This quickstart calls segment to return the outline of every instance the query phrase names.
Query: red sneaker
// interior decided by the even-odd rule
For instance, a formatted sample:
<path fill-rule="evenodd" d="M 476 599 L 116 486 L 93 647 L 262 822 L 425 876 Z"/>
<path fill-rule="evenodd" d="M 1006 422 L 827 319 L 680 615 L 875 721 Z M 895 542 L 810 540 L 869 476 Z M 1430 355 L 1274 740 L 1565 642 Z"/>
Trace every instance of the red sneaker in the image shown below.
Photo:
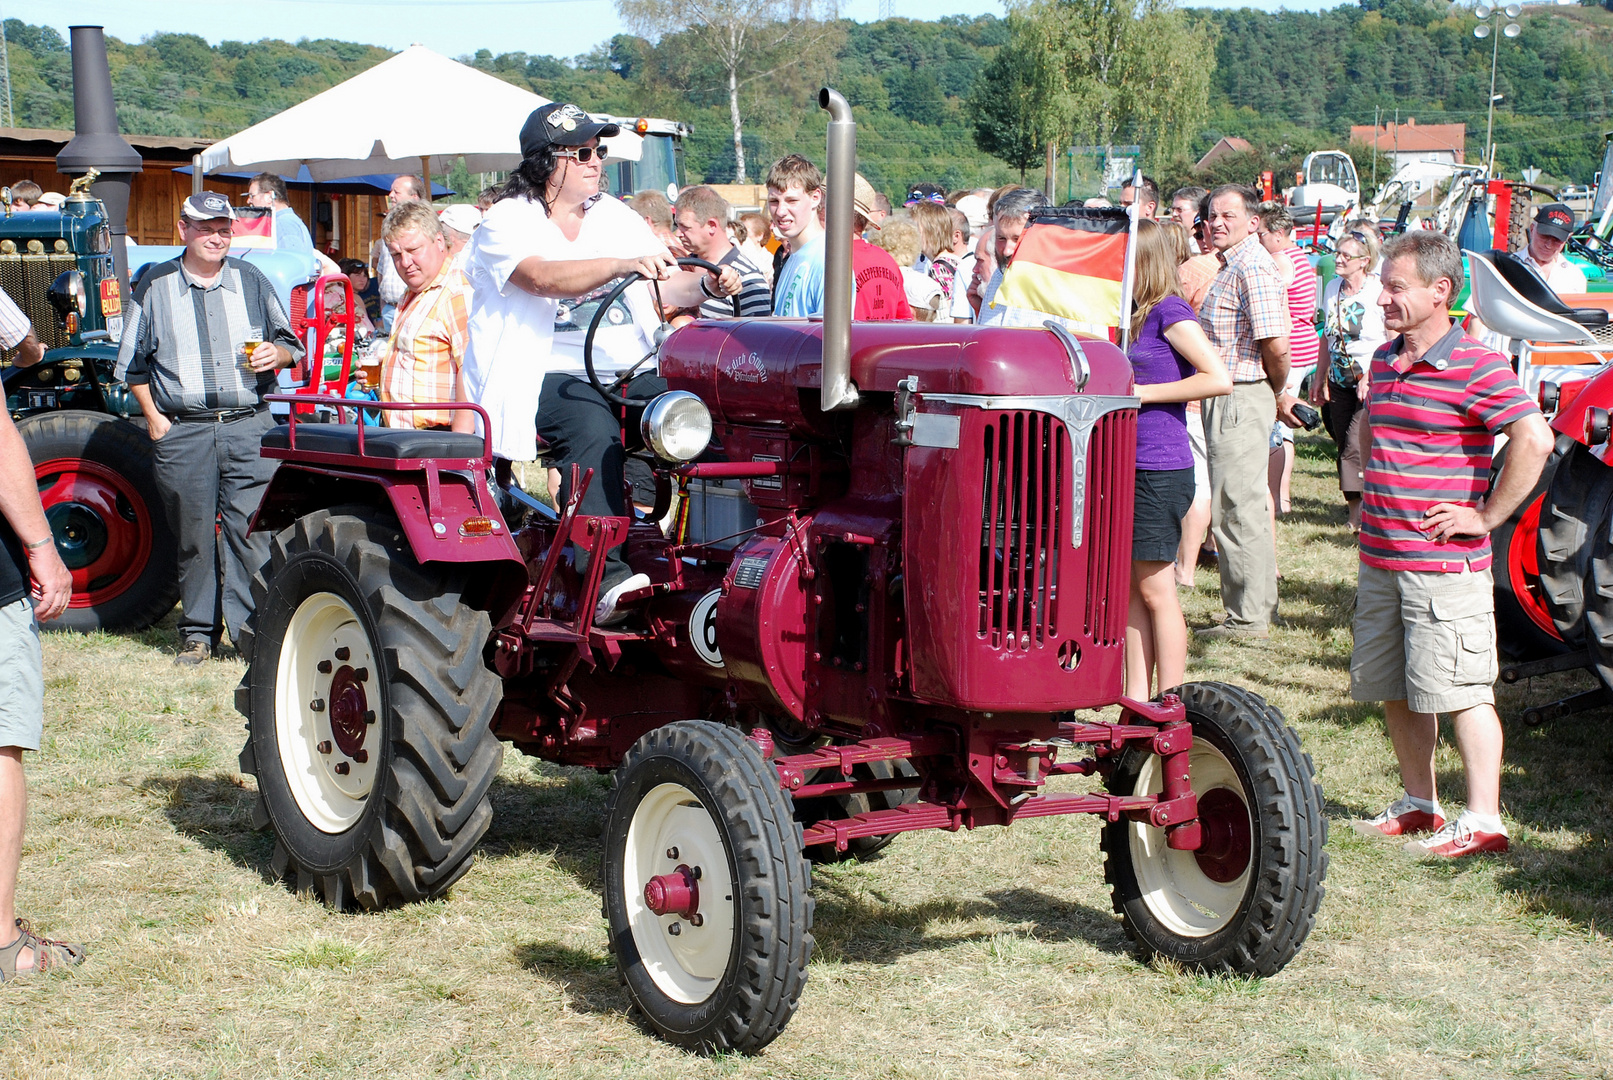
<path fill-rule="evenodd" d="M 1412 857 L 1456 858 L 1487 852 L 1502 853 L 1508 851 L 1509 841 L 1507 834 L 1489 832 L 1473 829 L 1459 819 L 1449 823 L 1428 838 L 1407 843 L 1403 850 Z"/>
<path fill-rule="evenodd" d="M 1446 820 L 1438 813 L 1432 813 L 1420 810 L 1405 796 L 1393 803 L 1375 817 L 1367 820 L 1356 820 L 1351 822 L 1352 828 L 1361 835 L 1374 839 L 1395 838 L 1427 832 L 1437 832 L 1446 826 Z"/>

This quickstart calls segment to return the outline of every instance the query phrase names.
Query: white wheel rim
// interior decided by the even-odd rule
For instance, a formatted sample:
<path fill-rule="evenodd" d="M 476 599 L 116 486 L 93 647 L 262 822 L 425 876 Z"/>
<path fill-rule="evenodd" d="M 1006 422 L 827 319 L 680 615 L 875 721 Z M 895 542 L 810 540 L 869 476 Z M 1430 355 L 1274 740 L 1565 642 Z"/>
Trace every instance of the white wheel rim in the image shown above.
<path fill-rule="evenodd" d="M 364 811 L 373 788 L 380 757 L 380 729 L 370 724 L 358 732 L 364 762 L 342 749 L 353 746 L 350 724 L 342 722 L 349 712 L 341 712 L 336 721 L 348 734 L 333 729 L 333 686 L 347 702 L 358 673 L 366 673 L 369 681 L 358 684 L 370 710 L 378 710 L 380 669 L 367 634 L 351 606 L 337 594 L 322 592 L 305 597 L 291 618 L 283 642 L 277 670 L 274 719 L 277 748 L 288 787 L 305 819 L 322 832 L 335 835 L 351 827 Z M 319 671 L 321 662 L 328 662 L 330 671 Z"/>
<path fill-rule="evenodd" d="M 693 1005 L 705 1001 L 719 988 L 726 973 L 733 949 L 736 886 L 730 874 L 727 850 L 711 814 L 694 793 L 679 783 L 664 783 L 652 789 L 639 801 L 629 825 L 624 854 L 623 883 L 627 920 L 645 970 L 662 993 L 680 1004 Z M 698 913 L 703 924 L 698 926 L 675 914 L 657 916 L 646 904 L 643 890 L 652 877 L 673 873 L 679 865 L 700 869 Z"/>
<path fill-rule="evenodd" d="M 1142 900 L 1154 916 L 1178 937 L 1207 937 L 1228 925 L 1241 905 L 1259 854 L 1253 850 L 1253 817 L 1250 813 L 1250 859 L 1240 875 L 1229 882 L 1217 882 L 1205 874 L 1194 851 L 1168 848 L 1164 829 L 1141 822 L 1130 822 L 1128 829 L 1132 865 Z M 1194 791 L 1201 800 L 1212 790 L 1226 789 L 1249 809 L 1244 787 L 1228 759 L 1204 739 L 1195 738 L 1190 754 L 1190 770 Z M 1161 758 L 1152 754 L 1144 764 L 1135 787 L 1138 794 L 1158 794 L 1162 789 Z"/>

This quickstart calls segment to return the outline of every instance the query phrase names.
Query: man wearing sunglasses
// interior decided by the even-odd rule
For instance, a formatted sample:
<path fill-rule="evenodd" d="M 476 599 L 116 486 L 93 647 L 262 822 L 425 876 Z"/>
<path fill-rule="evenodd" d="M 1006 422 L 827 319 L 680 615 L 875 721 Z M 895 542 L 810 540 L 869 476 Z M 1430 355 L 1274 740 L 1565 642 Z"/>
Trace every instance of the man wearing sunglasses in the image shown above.
<path fill-rule="evenodd" d="M 618 125 L 598 122 L 574 104 L 552 102 L 533 111 L 520 132 L 522 159 L 474 235 L 466 267 L 473 289 L 463 383 L 467 396 L 489 412 L 494 454 L 504 462 L 535 459 L 539 434 L 547 445 L 543 456 L 561 467 L 560 500 L 568 498 L 569 464 L 594 471 L 579 508 L 586 515 L 630 516 L 623 485 L 628 458 L 618 415 L 587 381 L 581 358 L 582 329 L 573 320 L 576 309 L 594 304 L 622 277 L 637 274 L 658 284 L 660 305 L 694 308 L 710 297 L 731 295 L 740 289 L 740 276 L 730 267 L 717 274 L 682 271 L 640 215 L 600 189 L 602 163 L 599 140 L 617 135 Z M 626 311 L 608 310 L 605 324 L 613 331 L 614 345 L 595 342 L 595 371 L 606 384 L 652 355 L 660 320 L 656 295 L 642 281 L 626 290 Z M 621 620 L 617 598 L 649 583 L 630 571 L 619 547 L 608 553 L 595 620 L 605 625 Z M 624 387 L 626 397 L 648 400 L 667 389 L 650 359 Z M 637 432 L 636 415 L 625 428 Z"/>

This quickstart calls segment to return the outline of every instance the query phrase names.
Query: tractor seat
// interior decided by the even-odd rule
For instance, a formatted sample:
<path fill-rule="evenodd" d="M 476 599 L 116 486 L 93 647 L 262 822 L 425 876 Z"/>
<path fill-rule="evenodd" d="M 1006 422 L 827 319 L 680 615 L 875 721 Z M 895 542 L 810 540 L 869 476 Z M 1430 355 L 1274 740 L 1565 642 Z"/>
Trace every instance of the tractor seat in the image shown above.
<path fill-rule="evenodd" d="M 486 446 L 481 436 L 438 430 L 393 429 L 370 428 L 364 434 L 364 455 L 388 459 L 417 458 L 475 458 L 483 455 Z M 358 426 L 353 424 L 323 424 L 301 423 L 297 425 L 297 450 L 359 456 Z M 260 441 L 263 448 L 286 449 L 291 445 L 289 425 L 280 425 L 265 433 Z"/>
<path fill-rule="evenodd" d="M 1548 313 L 1560 316 L 1586 327 L 1599 328 L 1609 324 L 1609 311 L 1599 308 L 1569 308 L 1547 284 L 1534 267 L 1525 263 L 1516 256 L 1499 250 L 1493 250 L 1491 254 L 1492 262 L 1505 281 L 1522 297 Z"/>

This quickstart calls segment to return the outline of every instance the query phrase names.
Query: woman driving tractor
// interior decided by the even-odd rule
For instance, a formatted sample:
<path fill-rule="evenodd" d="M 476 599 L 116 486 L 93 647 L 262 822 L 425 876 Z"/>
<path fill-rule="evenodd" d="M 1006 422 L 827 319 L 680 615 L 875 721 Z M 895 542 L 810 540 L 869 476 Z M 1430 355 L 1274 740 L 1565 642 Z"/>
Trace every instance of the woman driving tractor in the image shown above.
<path fill-rule="evenodd" d="M 624 517 L 630 514 L 623 486 L 627 456 L 621 415 L 582 374 L 582 364 L 555 334 L 571 324 L 572 310 L 621 277 L 636 274 L 657 283 L 662 304 L 694 308 L 710 297 L 731 295 L 740 289 L 739 275 L 729 267 L 719 274 L 682 271 L 643 219 L 617 199 L 600 191 L 602 163 L 608 151 L 599 140 L 619 134 L 617 124 L 597 122 L 575 104 L 551 103 L 534 110 L 520 130 L 522 159 L 473 237 L 466 268 L 474 288 L 463 382 L 468 397 L 486 409 L 502 481 L 510 461 L 534 459 L 539 435 L 547 445 L 543 456 L 562 465 L 559 504 L 570 498 L 568 465 L 594 470 L 580 504 L 580 513 Z M 625 292 L 626 313 L 612 312 L 618 343 L 595 360 L 598 375 L 609 380 L 631 370 L 654 352 L 660 307 L 643 282 Z M 618 547 L 608 552 L 594 621 L 604 626 L 619 620 L 618 598 L 650 582 L 630 571 Z M 630 377 L 620 392 L 629 399 L 648 400 L 667 388 L 653 369 Z M 635 416 L 625 429 L 636 432 Z"/>

